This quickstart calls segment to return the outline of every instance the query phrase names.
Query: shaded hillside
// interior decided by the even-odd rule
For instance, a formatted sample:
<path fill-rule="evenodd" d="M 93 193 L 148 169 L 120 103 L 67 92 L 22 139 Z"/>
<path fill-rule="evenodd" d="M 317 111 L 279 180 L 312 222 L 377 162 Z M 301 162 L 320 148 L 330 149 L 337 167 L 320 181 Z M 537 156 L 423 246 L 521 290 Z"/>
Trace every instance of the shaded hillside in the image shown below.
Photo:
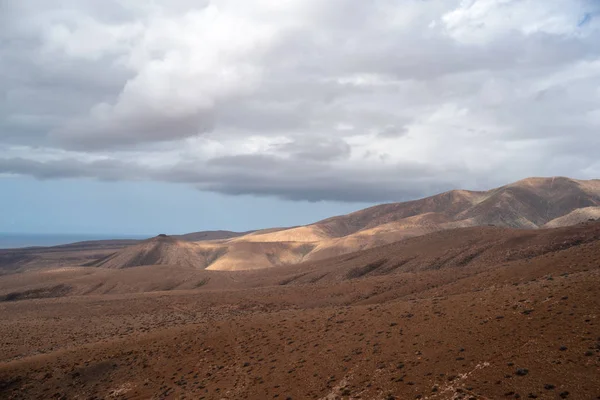
<path fill-rule="evenodd" d="M 199 256 L 193 249 L 192 245 L 168 236 L 158 236 L 135 245 L 128 247 L 113 254 L 87 264 L 86 266 L 90 266 L 117 269 L 148 265 L 162 265 L 166 264 L 177 265 L 187 267 L 202 267 Z"/>
<path fill-rule="evenodd" d="M 335 217 L 318 222 L 314 225 L 335 237 L 345 236 L 363 230 L 421 215 L 428 216 L 419 225 L 437 225 L 442 227 L 446 224 L 459 223 L 470 226 L 493 225 L 520 228 L 535 228 L 540 227 L 554 219 L 566 215 L 579 208 L 600 206 L 600 180 L 583 181 L 560 177 L 555 178 L 530 178 L 485 192 L 456 190 L 418 200 L 400 203 L 387 204 L 373 207 L 343 216 Z"/>
<path fill-rule="evenodd" d="M 306 255 L 315 247 L 307 243 L 247 242 L 231 243 L 219 241 L 195 242 L 186 242 L 167 236 L 159 236 L 136 245 L 128 247 L 83 265 L 89 267 L 115 268 L 117 269 L 153 265 L 173 265 L 183 267 L 191 267 L 200 269 L 231 270 L 247 270 L 301 263 Z"/>
<path fill-rule="evenodd" d="M 548 264 L 551 271 L 555 264 L 559 265 L 559 256 L 564 257 L 567 264 L 563 264 L 560 268 L 569 268 L 567 260 L 572 257 L 579 260 L 579 264 L 571 266 L 574 270 L 578 268 L 600 266 L 600 222 L 589 222 L 573 226 L 553 229 L 531 230 L 491 227 L 475 227 L 441 231 L 362 251 L 343 255 L 324 260 L 304 263 L 288 270 L 290 274 L 282 281 L 286 284 L 331 283 L 366 277 L 386 276 L 391 274 L 449 270 L 459 273 L 466 267 L 486 269 L 496 266 L 522 265 L 535 258 Z"/>
<path fill-rule="evenodd" d="M 407 202 L 379 205 L 342 216 L 334 217 L 313 224 L 329 234 L 330 237 L 340 237 L 349 235 L 362 230 L 373 228 L 386 224 L 421 215 L 428 216 L 418 225 L 433 224 L 438 225 L 452 221 L 456 216 L 477 204 L 486 197 L 486 192 L 476 192 L 460 190 L 455 190 L 426 198 Z"/>

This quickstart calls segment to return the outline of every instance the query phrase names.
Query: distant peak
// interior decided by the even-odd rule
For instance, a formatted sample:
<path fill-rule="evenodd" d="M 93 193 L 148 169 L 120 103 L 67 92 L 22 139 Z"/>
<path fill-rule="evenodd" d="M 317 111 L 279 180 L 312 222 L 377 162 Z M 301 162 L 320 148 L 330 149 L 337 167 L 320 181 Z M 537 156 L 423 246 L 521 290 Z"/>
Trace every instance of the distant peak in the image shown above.
<path fill-rule="evenodd" d="M 152 242 L 176 242 L 177 240 L 173 237 L 166 234 L 160 234 L 158 235 L 147 240 L 147 241 Z"/>

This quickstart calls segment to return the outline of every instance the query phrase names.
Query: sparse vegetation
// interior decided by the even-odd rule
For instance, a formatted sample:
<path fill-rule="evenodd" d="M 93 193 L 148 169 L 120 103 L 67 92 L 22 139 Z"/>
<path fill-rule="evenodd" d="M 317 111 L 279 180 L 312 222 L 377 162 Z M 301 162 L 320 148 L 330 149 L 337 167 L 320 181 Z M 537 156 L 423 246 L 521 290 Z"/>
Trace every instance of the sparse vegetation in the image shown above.
<path fill-rule="evenodd" d="M 124 268 L 80 267 L 85 257 L 74 250 L 52 259 L 56 253 L 35 253 L 55 263 L 3 276 L 0 287 L 2 299 L 0 333 L 0 391 L 16 398 L 93 398 L 160 398 L 216 399 L 229 397 L 253 399 L 321 399 L 330 396 L 348 398 L 505 398 L 595 398 L 600 392 L 600 383 L 590 378 L 597 367 L 600 339 L 594 329 L 600 301 L 596 294 L 600 279 L 600 226 L 589 224 L 556 230 L 516 231 L 500 229 L 472 228 L 436 233 L 348 255 L 260 271 L 207 271 L 195 266 L 170 264 Z M 114 253 L 126 254 L 115 248 L 85 249 L 85 256 Z M 164 239 L 178 251 L 189 246 L 171 237 Z M 191 245 L 195 257 L 210 259 L 212 252 L 200 253 Z M 73 260 L 73 265 L 62 266 L 57 260 Z M 159 248 L 161 257 L 173 249 Z"/>

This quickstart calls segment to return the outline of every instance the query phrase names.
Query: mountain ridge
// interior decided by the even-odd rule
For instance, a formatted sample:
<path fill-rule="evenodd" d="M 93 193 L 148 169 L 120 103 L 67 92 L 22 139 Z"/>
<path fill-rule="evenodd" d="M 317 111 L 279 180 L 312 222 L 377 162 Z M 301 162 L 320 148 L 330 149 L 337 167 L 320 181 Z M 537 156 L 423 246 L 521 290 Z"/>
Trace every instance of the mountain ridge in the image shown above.
<path fill-rule="evenodd" d="M 600 180 L 577 180 L 564 177 L 547 178 L 529 178 L 486 191 L 453 190 L 424 198 L 405 202 L 382 204 L 344 215 L 331 217 L 308 225 L 289 228 L 274 228 L 237 234 L 232 232 L 220 231 L 173 236 L 168 245 L 150 246 L 145 242 L 120 250 L 96 266 L 115 268 L 123 268 L 135 266 L 180 263 L 202 269 L 221 270 L 243 270 L 269 268 L 324 259 L 374 247 L 421 235 L 450 229 L 492 225 L 500 227 L 526 229 L 538 229 L 571 225 L 600 215 Z"/>

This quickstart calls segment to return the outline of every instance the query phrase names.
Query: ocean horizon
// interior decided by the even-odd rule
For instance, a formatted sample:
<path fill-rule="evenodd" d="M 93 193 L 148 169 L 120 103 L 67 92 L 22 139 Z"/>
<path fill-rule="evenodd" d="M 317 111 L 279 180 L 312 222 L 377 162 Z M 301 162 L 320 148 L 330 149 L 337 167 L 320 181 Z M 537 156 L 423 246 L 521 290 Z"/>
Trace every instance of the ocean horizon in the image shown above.
<path fill-rule="evenodd" d="M 85 241 L 98 240 L 129 239 L 144 239 L 151 236 L 138 235 L 106 234 L 63 234 L 9 233 L 0 233 L 0 249 L 7 249 L 33 247 L 47 247 L 68 244 Z"/>

